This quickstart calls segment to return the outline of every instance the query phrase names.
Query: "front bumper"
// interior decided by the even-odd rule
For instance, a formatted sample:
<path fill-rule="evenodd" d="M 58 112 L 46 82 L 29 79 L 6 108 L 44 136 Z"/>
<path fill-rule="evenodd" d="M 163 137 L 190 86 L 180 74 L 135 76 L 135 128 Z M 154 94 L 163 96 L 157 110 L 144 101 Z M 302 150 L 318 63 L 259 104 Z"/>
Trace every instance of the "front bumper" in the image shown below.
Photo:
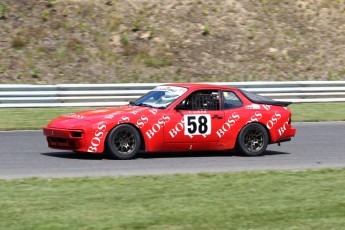
<path fill-rule="evenodd" d="M 79 150 L 83 145 L 84 140 L 85 142 L 85 135 L 84 131 L 79 129 L 72 130 L 53 128 L 44 127 L 46 128 L 43 128 L 43 133 L 46 137 L 48 143 L 48 147 L 56 149 L 69 150 Z"/>

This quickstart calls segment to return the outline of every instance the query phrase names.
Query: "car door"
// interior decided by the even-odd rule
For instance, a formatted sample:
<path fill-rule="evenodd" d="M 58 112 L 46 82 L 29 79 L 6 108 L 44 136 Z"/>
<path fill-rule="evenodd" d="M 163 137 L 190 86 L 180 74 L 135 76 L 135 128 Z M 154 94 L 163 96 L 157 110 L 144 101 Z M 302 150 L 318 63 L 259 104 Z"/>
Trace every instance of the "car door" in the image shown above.
<path fill-rule="evenodd" d="M 221 142 L 224 146 L 225 149 L 231 149 L 235 147 L 237 136 L 243 126 L 247 124 L 250 118 L 250 114 L 252 114 L 253 110 L 243 109 L 243 103 L 236 93 L 230 90 L 224 90 L 220 93 L 222 100 L 221 108 L 224 112 L 224 122 L 221 128 L 216 131 L 217 136 L 219 136 Z"/>
<path fill-rule="evenodd" d="M 180 103 L 177 108 L 169 110 L 166 115 L 170 117 L 170 121 L 164 128 L 164 139 L 165 143 L 197 143 L 201 144 L 203 143 L 218 142 L 221 137 L 215 133 L 221 128 L 224 122 L 224 112 L 220 108 L 220 93 L 218 89 L 208 89 L 206 90 L 198 90 L 193 92 Z"/>

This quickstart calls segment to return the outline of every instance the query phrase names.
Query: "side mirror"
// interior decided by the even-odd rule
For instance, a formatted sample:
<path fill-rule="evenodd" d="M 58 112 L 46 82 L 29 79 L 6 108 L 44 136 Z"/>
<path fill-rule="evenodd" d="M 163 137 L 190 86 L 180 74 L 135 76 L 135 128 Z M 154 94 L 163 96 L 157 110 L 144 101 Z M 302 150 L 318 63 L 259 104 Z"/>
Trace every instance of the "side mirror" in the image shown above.
<path fill-rule="evenodd" d="M 174 109 L 178 111 L 179 110 L 186 110 L 186 106 L 183 104 L 178 104 Z"/>

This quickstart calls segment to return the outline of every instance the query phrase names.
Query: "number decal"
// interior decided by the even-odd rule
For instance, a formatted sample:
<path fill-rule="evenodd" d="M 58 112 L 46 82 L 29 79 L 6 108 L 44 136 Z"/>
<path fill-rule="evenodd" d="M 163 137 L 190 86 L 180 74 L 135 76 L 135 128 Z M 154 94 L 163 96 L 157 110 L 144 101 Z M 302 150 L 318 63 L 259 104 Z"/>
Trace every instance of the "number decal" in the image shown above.
<path fill-rule="evenodd" d="M 184 134 L 187 135 L 209 135 L 211 132 L 211 118 L 209 114 L 204 114 L 202 115 L 185 115 L 184 118 L 185 126 L 185 130 Z"/>
<path fill-rule="evenodd" d="M 204 116 L 200 116 L 198 119 L 200 125 L 199 126 L 198 130 L 200 134 L 205 134 L 208 130 L 207 122 L 207 118 Z"/>
<path fill-rule="evenodd" d="M 187 130 L 189 134 L 194 134 L 197 130 L 197 125 L 195 121 L 196 117 L 197 116 L 188 116 L 187 119 Z"/>

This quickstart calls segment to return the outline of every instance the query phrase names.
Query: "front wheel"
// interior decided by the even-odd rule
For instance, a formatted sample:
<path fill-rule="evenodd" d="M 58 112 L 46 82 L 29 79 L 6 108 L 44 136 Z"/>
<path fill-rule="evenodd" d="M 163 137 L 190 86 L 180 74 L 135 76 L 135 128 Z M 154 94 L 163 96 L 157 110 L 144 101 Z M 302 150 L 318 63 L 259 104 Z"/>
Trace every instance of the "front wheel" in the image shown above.
<path fill-rule="evenodd" d="M 123 124 L 116 127 L 110 131 L 107 137 L 106 142 L 106 147 L 107 153 L 110 157 L 122 160 L 125 160 L 134 158 L 138 152 L 141 144 L 141 140 L 139 132 L 132 126 L 127 124 Z"/>
<path fill-rule="evenodd" d="M 249 156 L 257 156 L 262 155 L 265 151 L 267 147 L 269 138 L 266 130 L 261 124 L 253 123 L 249 124 L 242 129 L 239 134 L 237 141 L 237 150 L 241 152 L 243 154 Z"/>

